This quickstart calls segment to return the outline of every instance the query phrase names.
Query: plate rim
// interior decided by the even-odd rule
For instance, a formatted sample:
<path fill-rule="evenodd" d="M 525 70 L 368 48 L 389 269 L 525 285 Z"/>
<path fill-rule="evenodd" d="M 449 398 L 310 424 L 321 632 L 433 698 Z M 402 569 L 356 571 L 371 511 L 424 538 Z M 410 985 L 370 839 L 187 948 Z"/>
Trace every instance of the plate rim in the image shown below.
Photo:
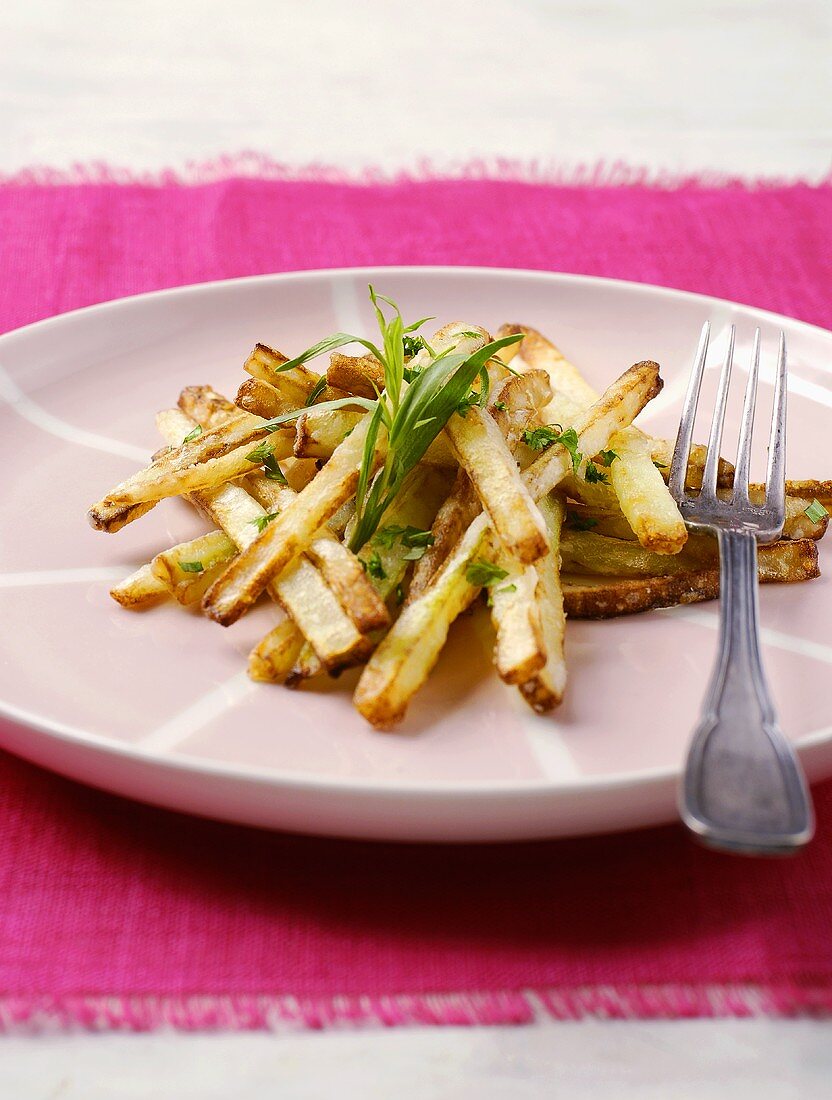
<path fill-rule="evenodd" d="M 348 794 L 362 798 L 404 796 L 469 800 L 518 796 L 575 796 L 584 788 L 598 794 L 662 786 L 679 777 L 680 769 L 671 765 L 618 773 L 612 777 L 574 777 L 566 784 L 547 779 L 474 781 L 461 784 L 460 780 L 409 781 L 401 776 L 397 780 L 328 776 L 302 770 L 288 775 L 276 768 L 206 760 L 183 753 L 167 755 L 129 743 L 119 743 L 59 721 L 41 718 L 0 699 L 0 718 L 70 746 L 75 745 L 166 771 L 248 782 L 265 787 Z M 568 272 L 469 265 L 369 265 L 267 273 L 198 282 L 118 297 L 60 313 L 0 334 L 0 354 L 8 341 L 92 313 L 105 313 L 118 307 L 161 297 L 185 297 L 208 290 L 270 282 L 330 280 L 334 277 L 374 277 L 379 274 L 433 277 L 462 276 L 470 278 L 491 277 L 559 283 L 564 282 L 622 289 L 716 307 L 729 307 L 771 322 L 786 322 L 816 336 L 832 340 L 832 330 L 796 318 L 729 299 L 645 282 Z M 831 742 L 832 726 L 807 735 L 795 743 L 802 754 Z"/>

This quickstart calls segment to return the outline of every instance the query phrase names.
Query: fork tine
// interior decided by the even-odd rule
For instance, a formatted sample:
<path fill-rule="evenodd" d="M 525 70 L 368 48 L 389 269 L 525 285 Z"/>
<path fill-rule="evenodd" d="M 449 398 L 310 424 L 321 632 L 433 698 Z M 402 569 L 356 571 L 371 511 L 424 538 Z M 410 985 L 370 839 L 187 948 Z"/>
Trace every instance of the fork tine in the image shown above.
<path fill-rule="evenodd" d="M 736 466 L 734 476 L 734 500 L 743 503 L 749 503 L 748 492 L 751 448 L 758 383 L 761 333 L 758 327 L 755 333 L 751 365 L 746 386 Z"/>
<path fill-rule="evenodd" d="M 715 499 L 720 451 L 732 366 L 735 337 L 735 325 L 730 327 L 729 344 L 720 377 L 715 407 L 711 423 L 706 460 L 702 480 L 701 499 Z"/>
<path fill-rule="evenodd" d="M 785 511 L 785 449 L 787 402 L 787 359 L 784 333 L 781 331 L 780 335 L 776 376 L 776 380 L 766 482 L 766 507 L 773 512 L 779 523 L 783 522 Z"/>
<path fill-rule="evenodd" d="M 710 322 L 706 321 L 703 325 L 691 375 L 689 381 L 673 455 L 668 483 L 671 495 L 677 500 L 681 500 L 684 495 L 687 469 L 696 414 L 710 336 Z"/>

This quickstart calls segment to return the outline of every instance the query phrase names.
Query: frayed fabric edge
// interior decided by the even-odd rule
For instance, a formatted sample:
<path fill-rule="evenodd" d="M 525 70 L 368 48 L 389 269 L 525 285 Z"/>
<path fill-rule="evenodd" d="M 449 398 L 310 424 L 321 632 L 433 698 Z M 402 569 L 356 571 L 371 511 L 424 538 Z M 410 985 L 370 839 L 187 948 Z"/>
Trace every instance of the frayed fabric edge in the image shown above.
<path fill-rule="evenodd" d="M 285 165 L 264 154 L 250 151 L 224 155 L 205 161 L 188 161 L 180 167 L 154 170 L 130 169 L 96 161 L 76 163 L 62 168 L 36 165 L 0 175 L 0 186 L 34 186 L 111 185 L 159 187 L 170 186 L 197 186 L 235 179 L 252 179 L 362 186 L 445 181 L 497 181 L 577 188 L 645 187 L 663 190 L 676 190 L 688 187 L 707 189 L 736 187 L 754 190 L 791 186 L 832 187 L 832 169 L 818 178 L 771 176 L 750 176 L 715 170 L 688 172 L 632 165 L 622 161 L 603 161 L 592 164 L 565 165 L 547 161 L 524 161 L 501 158 L 484 158 L 440 165 L 425 159 L 396 170 L 373 167 L 352 170 L 319 163 L 297 166 Z"/>
<path fill-rule="evenodd" d="M 615 1020 L 832 1016 L 832 987 L 785 984 L 767 986 L 748 984 L 698 984 L 604 985 L 483 993 L 473 992 L 378 996 L 299 997 L 267 994 L 219 995 L 75 995 L 60 997 L 0 997 L 0 1031 L 7 1034 L 85 1031 L 95 1032 L 200 1031 L 285 1031 L 407 1026 L 520 1026 L 550 1021 L 575 1021 L 587 1018 Z"/>

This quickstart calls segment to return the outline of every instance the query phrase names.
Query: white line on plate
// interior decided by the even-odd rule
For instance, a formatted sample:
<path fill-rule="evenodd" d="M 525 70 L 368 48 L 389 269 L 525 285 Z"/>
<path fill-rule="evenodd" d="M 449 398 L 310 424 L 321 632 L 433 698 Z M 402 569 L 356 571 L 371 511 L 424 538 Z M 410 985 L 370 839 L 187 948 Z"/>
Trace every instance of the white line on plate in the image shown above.
<path fill-rule="evenodd" d="M 580 777 L 580 771 L 560 731 L 552 724 L 535 719 L 527 728 L 527 734 L 531 751 L 545 778 L 562 782 L 562 781 Z"/>
<path fill-rule="evenodd" d="M 832 663 L 832 647 L 820 643 L 797 637 L 765 627 L 760 627 L 760 636 L 763 643 L 772 647 L 791 652 L 826 663 Z M 719 630 L 719 617 L 717 613 L 700 609 L 679 606 L 669 609 L 665 612 L 682 619 L 713 630 Z"/>
<path fill-rule="evenodd" d="M 162 751 L 174 748 L 200 729 L 208 722 L 222 713 L 254 691 L 258 686 L 248 676 L 247 671 L 241 671 L 181 711 L 171 719 L 137 742 L 138 747 L 148 750 Z"/>
<path fill-rule="evenodd" d="M 69 424 L 43 409 L 24 393 L 0 365 L 0 396 L 22 417 L 49 434 L 81 446 L 136 460 L 144 466 L 148 460 L 147 452 L 138 447 L 87 431 Z"/>

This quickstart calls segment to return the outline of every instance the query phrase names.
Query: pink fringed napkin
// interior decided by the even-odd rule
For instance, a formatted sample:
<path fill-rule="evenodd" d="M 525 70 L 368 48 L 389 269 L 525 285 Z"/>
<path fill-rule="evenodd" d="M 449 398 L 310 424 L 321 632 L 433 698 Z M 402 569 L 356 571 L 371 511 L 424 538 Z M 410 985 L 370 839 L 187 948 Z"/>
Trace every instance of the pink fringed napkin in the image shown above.
<path fill-rule="evenodd" d="M 180 817 L 96 793 L 4 756 L 0 758 L 0 1026 L 239 1028 L 340 1022 L 521 1023 L 539 1014 L 641 1016 L 829 1012 L 832 1001 L 832 784 L 816 790 L 819 836 L 806 854 L 791 862 L 744 862 L 698 850 L 673 828 L 617 837 L 545 844 L 457 848 L 391 847 L 274 836 Z M 5 184 L 0 191 L 0 331 L 104 299 L 177 284 L 270 271 L 370 264 L 479 264 L 584 272 L 652 282 L 733 298 L 832 327 L 832 187 L 580 188 L 478 180 L 363 185 L 247 179 L 197 186 Z"/>

